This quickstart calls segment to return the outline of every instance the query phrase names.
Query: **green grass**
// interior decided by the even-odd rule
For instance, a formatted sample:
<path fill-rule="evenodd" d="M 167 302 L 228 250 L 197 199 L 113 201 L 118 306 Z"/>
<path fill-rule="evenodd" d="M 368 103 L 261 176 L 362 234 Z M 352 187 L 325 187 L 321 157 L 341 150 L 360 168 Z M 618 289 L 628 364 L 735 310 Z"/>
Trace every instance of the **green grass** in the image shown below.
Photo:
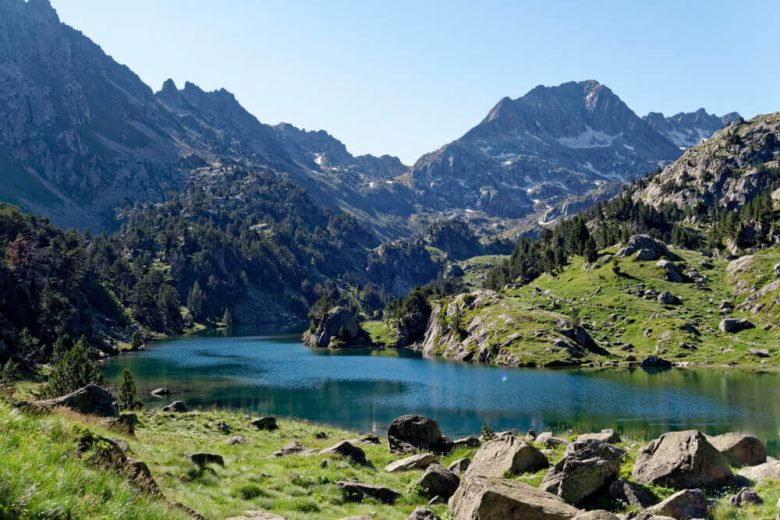
<path fill-rule="evenodd" d="M 745 308 L 739 306 L 757 290 L 776 279 L 772 267 L 780 261 L 780 248 L 773 247 L 755 254 L 747 269 L 733 276 L 727 275 L 728 260 L 709 259 L 696 252 L 675 249 L 681 271 L 697 270 L 708 278 L 707 289 L 699 289 L 692 283 L 673 283 L 665 280 L 655 261 L 639 262 L 632 258 L 619 258 L 620 274 L 613 272 L 610 262 L 588 267 L 578 256 L 559 274 L 542 276 L 526 286 L 501 291 L 476 308 L 461 305 L 461 330 L 473 329 L 461 341 L 448 335 L 439 339 L 439 353 L 443 353 L 455 343 L 462 343 L 467 350 L 490 346 L 500 353 L 492 361 L 506 364 L 544 366 L 573 360 L 567 351 L 552 346 L 561 338 L 555 323 L 563 320 L 584 325 L 600 346 L 608 349 L 609 355 L 589 353 L 574 361 L 587 365 L 626 364 L 626 357 L 632 355 L 639 359 L 656 353 L 669 360 L 704 366 L 720 365 L 765 368 L 780 365 L 780 355 L 776 347 L 780 335 L 776 327 L 780 320 L 779 290 L 771 291 Z M 744 317 L 755 323 L 756 328 L 735 334 L 721 333 L 717 327 L 724 316 Z M 681 305 L 662 305 L 653 297 L 640 297 L 632 294 L 641 284 L 658 292 L 668 291 L 682 300 Z M 723 298 L 735 303 L 736 311 L 724 315 L 717 310 Z M 769 348 L 770 358 L 762 359 L 747 353 L 750 347 Z M 693 323 L 701 335 L 682 330 L 685 323 Z M 462 295 L 443 300 L 449 306 L 463 301 Z M 633 352 L 627 352 L 621 348 L 626 342 L 634 346 Z M 756 303 L 764 304 L 758 313 L 750 312 Z M 477 335 L 485 333 L 479 341 L 468 337 Z M 614 248 L 601 254 L 613 254 Z M 714 265 L 706 269 L 706 262 Z"/>
<path fill-rule="evenodd" d="M 385 322 L 375 320 L 362 323 L 362 327 L 369 333 L 372 343 L 385 346 L 394 346 L 399 338 L 396 330 Z"/>

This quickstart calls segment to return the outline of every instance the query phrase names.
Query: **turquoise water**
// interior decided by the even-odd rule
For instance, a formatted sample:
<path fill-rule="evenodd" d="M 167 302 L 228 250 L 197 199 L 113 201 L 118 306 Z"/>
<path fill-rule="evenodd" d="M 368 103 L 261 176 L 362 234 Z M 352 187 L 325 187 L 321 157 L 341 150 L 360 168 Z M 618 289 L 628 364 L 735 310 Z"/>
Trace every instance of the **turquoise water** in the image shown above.
<path fill-rule="evenodd" d="M 483 419 L 496 431 L 574 427 L 579 430 L 596 430 L 608 427 L 649 436 L 673 429 L 696 428 L 709 433 L 740 430 L 752 432 L 767 441 L 773 454 L 780 450 L 780 374 L 762 374 L 728 370 L 672 370 L 653 374 L 640 370 L 553 370 L 500 368 L 427 359 L 408 351 L 315 351 L 302 346 L 297 335 L 201 336 L 184 337 L 157 343 L 141 352 L 122 355 L 106 364 L 106 377 L 113 382 L 124 367 L 132 369 L 147 406 L 159 407 L 176 398 L 196 407 L 216 406 L 305 419 L 363 431 L 382 433 L 393 418 L 406 413 L 418 413 L 435 418 L 449 437 L 478 433 Z M 175 394 L 165 400 L 148 397 L 148 391 L 159 386 L 169 387 Z"/>

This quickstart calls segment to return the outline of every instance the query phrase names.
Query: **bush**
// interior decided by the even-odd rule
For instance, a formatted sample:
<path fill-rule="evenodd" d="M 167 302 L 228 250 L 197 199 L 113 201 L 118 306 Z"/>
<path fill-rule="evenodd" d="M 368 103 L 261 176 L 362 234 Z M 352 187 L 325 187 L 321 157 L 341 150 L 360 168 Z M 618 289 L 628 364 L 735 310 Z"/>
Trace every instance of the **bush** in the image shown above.
<path fill-rule="evenodd" d="M 18 365 L 12 360 L 8 360 L 3 366 L 0 372 L 0 384 L 7 385 L 13 384 L 17 380 L 18 374 Z"/>
<path fill-rule="evenodd" d="M 70 393 L 91 383 L 102 384 L 103 378 L 99 367 L 95 361 L 90 358 L 89 346 L 83 338 L 76 343 L 72 349 L 65 353 L 55 367 L 49 379 L 42 392 L 45 397 L 57 397 Z"/>

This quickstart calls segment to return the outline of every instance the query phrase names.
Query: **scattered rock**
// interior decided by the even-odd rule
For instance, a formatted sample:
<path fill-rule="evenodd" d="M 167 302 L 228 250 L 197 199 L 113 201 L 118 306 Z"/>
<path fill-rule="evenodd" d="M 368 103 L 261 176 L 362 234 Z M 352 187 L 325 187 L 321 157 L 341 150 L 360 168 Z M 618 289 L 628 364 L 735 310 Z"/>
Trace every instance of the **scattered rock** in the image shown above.
<path fill-rule="evenodd" d="M 471 459 L 464 457 L 465 458 L 458 459 L 452 462 L 448 467 L 449 470 L 459 475 L 463 475 L 471 464 Z"/>
<path fill-rule="evenodd" d="M 390 452 L 398 452 L 407 453 L 421 450 L 439 453 L 449 452 L 452 446 L 442 434 L 438 424 L 435 420 L 419 415 L 404 415 L 393 420 L 388 429 L 387 436 Z"/>
<path fill-rule="evenodd" d="M 526 442 L 520 441 L 513 436 L 507 435 L 487 442 L 477 451 L 472 462 L 467 470 L 467 474 L 494 477 L 501 477 L 511 474 L 517 474 L 547 467 L 549 463 L 546 456 L 539 450 Z"/>
<path fill-rule="evenodd" d="M 760 505 L 764 503 L 763 499 L 759 496 L 755 490 L 751 488 L 744 487 L 734 495 L 730 497 L 728 501 L 730 505 L 737 507 L 741 507 L 745 505 Z"/>
<path fill-rule="evenodd" d="M 45 409 L 49 409 L 61 407 L 65 407 L 82 414 L 103 417 L 119 417 L 119 412 L 116 401 L 111 393 L 107 390 L 94 384 L 90 384 L 66 395 L 46 400 L 39 400 L 32 403 L 18 403 L 17 406 L 22 407 L 31 407 Z"/>
<path fill-rule="evenodd" d="M 694 430 L 667 433 L 649 443 L 640 453 L 634 465 L 632 474 L 633 480 L 642 484 L 653 484 L 677 489 L 694 488 L 729 479 L 733 476 L 727 460 L 715 447 L 710 444 L 702 433 Z"/>
<path fill-rule="evenodd" d="M 78 444 L 78 451 L 83 454 L 92 450 L 92 456 L 88 459 L 90 463 L 102 468 L 109 468 L 117 471 L 139 489 L 155 496 L 160 493 L 159 489 L 147 465 L 143 462 L 126 456 L 127 447 L 111 439 L 93 434 L 87 430 L 80 438 Z"/>
<path fill-rule="evenodd" d="M 170 389 L 169 389 L 165 387 L 161 387 L 155 389 L 150 392 L 150 396 L 151 395 L 155 397 L 161 397 L 170 395 L 171 393 Z"/>
<path fill-rule="evenodd" d="M 621 440 L 619 435 L 611 429 L 605 429 L 598 433 L 588 433 L 579 435 L 575 440 L 575 444 L 584 443 L 591 440 L 595 440 L 608 443 L 617 443 Z"/>
<path fill-rule="evenodd" d="M 595 510 L 583 512 L 577 515 L 573 520 L 620 520 L 620 518 L 614 514 L 607 511 L 601 510 Z"/>
<path fill-rule="evenodd" d="M 436 513 L 429 509 L 425 507 L 420 506 L 415 509 L 407 518 L 406 520 L 440 520 L 440 517 Z"/>
<path fill-rule="evenodd" d="M 360 502 L 367 498 L 373 499 L 385 504 L 392 504 L 402 495 L 386 487 L 361 483 L 352 481 L 339 481 L 337 486 L 342 492 L 346 501 L 355 502 Z"/>
<path fill-rule="evenodd" d="M 761 358 L 766 358 L 770 357 L 770 354 L 768 349 L 764 348 L 749 348 L 748 353 L 754 356 Z"/>
<path fill-rule="evenodd" d="M 590 440 L 582 443 L 575 444 L 555 466 L 550 469 L 543 479 L 540 489 L 558 496 L 570 504 L 578 504 L 615 479 L 619 473 L 621 461 L 626 452 L 607 443 L 595 440 Z"/>
<path fill-rule="evenodd" d="M 640 366 L 644 368 L 667 369 L 673 367 L 671 362 L 660 357 L 651 355 L 647 357 L 641 361 Z"/>
<path fill-rule="evenodd" d="M 706 518 L 709 508 L 708 503 L 704 494 L 700 489 L 684 489 L 672 495 L 658 504 L 648 509 L 647 512 L 656 515 L 661 515 L 671 517 L 677 520 L 688 520 L 693 519 Z"/>
<path fill-rule="evenodd" d="M 470 436 L 466 437 L 457 439 L 453 442 L 453 447 L 457 449 L 458 448 L 464 448 L 462 447 L 473 448 L 478 447 L 482 444 L 478 437 Z"/>
<path fill-rule="evenodd" d="M 110 417 L 103 420 L 103 424 L 113 430 L 128 434 L 129 435 L 134 435 L 135 431 L 135 427 L 138 422 L 138 416 L 134 413 L 123 413 L 116 417 Z"/>
<path fill-rule="evenodd" d="M 681 283 L 685 282 L 685 278 L 674 263 L 668 260 L 662 259 L 657 262 L 656 266 L 660 268 L 664 271 L 664 276 L 667 281 L 675 283 Z"/>
<path fill-rule="evenodd" d="M 165 412 L 180 413 L 187 412 L 188 410 L 185 403 L 182 401 L 175 401 L 164 407 L 163 406 L 162 411 Z"/>
<path fill-rule="evenodd" d="M 312 453 L 317 450 L 308 450 L 302 445 L 297 441 L 293 441 L 283 446 L 280 450 L 273 453 L 273 457 L 279 457 L 308 452 Z"/>
<path fill-rule="evenodd" d="M 624 504 L 640 509 L 644 509 L 656 503 L 647 492 L 640 486 L 624 479 L 619 478 L 610 484 L 607 493 L 612 500 L 621 502 Z"/>
<path fill-rule="evenodd" d="M 660 292 L 657 298 L 659 303 L 666 305 L 677 305 L 681 303 L 681 300 L 670 292 L 666 291 Z"/>
<path fill-rule="evenodd" d="M 250 510 L 249 511 L 245 511 L 243 515 L 228 518 L 225 520 L 285 520 L 285 518 L 281 516 L 274 514 L 266 512 Z"/>
<path fill-rule="evenodd" d="M 625 245 L 617 253 L 617 257 L 628 257 L 637 254 L 636 259 L 652 261 L 664 257 L 671 258 L 672 256 L 667 247 L 664 243 L 654 239 L 648 235 L 642 234 L 638 234 L 630 237 Z"/>
<path fill-rule="evenodd" d="M 271 416 L 266 416 L 258 418 L 252 421 L 250 424 L 259 430 L 264 431 L 273 431 L 278 429 L 276 418 Z"/>
<path fill-rule="evenodd" d="M 444 467 L 439 464 L 431 464 L 426 470 L 422 477 L 417 481 L 417 485 L 421 488 L 427 490 L 427 496 L 439 496 L 445 499 L 449 499 L 454 494 L 460 483 L 460 478 L 453 472 Z"/>
<path fill-rule="evenodd" d="M 348 441 L 342 441 L 331 447 L 320 452 L 323 454 L 331 454 L 346 458 L 359 465 L 368 466 L 373 466 L 366 457 L 365 452 L 360 448 L 355 446 Z"/>
<path fill-rule="evenodd" d="M 357 442 L 364 444 L 368 444 L 381 445 L 382 442 L 380 438 L 373 434 L 367 434 L 357 440 Z"/>
<path fill-rule="evenodd" d="M 396 472 L 407 471 L 415 469 L 424 469 L 434 463 L 439 463 L 439 457 L 429 453 L 422 453 L 395 461 L 387 465 L 384 470 L 391 473 Z"/>
<path fill-rule="evenodd" d="M 235 445 L 242 444 L 246 443 L 246 439 L 242 436 L 238 435 L 230 437 L 225 441 L 225 444 L 230 445 Z"/>
<path fill-rule="evenodd" d="M 572 520 L 580 511 L 562 501 L 559 497 L 542 491 L 523 483 L 508 479 L 492 477 L 472 476 L 465 478 L 449 502 L 452 520 L 506 520 L 514 518 L 526 520 Z"/>
<path fill-rule="evenodd" d="M 755 437 L 744 433 L 726 433 L 724 434 L 707 438 L 710 443 L 724 456 L 731 465 L 736 466 L 755 466 L 767 462 L 767 450 L 763 443 Z"/>
<path fill-rule="evenodd" d="M 205 453 L 195 453 L 190 456 L 190 460 L 197 466 L 201 469 L 205 468 L 209 464 L 217 464 L 224 467 L 224 460 L 222 456 L 217 454 Z"/>
<path fill-rule="evenodd" d="M 220 420 L 220 421 L 215 422 L 213 426 L 218 430 L 223 433 L 230 433 L 231 429 L 229 425 L 225 422 Z"/>
<path fill-rule="evenodd" d="M 536 437 L 535 442 L 538 444 L 542 444 L 550 448 L 554 448 L 560 446 L 566 446 L 570 443 L 567 440 L 559 437 L 555 437 L 552 432 L 542 432 Z"/>
<path fill-rule="evenodd" d="M 328 434 L 325 432 L 320 431 L 320 432 L 315 433 L 315 438 L 318 439 L 326 439 L 328 438 Z"/>
<path fill-rule="evenodd" d="M 737 333 L 743 330 L 750 329 L 755 327 L 751 322 L 746 319 L 742 318 L 724 318 L 719 325 L 719 331 L 726 333 Z"/>
<path fill-rule="evenodd" d="M 768 480 L 780 479 L 780 461 L 772 459 L 760 465 L 740 469 L 738 474 L 752 481 L 759 483 Z"/>
<path fill-rule="evenodd" d="M 303 340 L 306 345 L 315 348 L 367 347 L 371 345 L 370 336 L 358 323 L 353 314 L 344 307 L 337 306 L 330 309 L 320 320 L 313 323 L 311 328 L 304 333 Z"/>

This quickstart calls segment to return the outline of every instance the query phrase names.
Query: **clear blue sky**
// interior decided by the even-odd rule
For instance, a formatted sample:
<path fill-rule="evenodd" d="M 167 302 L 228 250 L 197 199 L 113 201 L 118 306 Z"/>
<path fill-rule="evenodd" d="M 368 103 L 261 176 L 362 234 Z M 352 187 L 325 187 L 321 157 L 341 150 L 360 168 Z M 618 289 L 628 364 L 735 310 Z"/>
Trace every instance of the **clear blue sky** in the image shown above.
<path fill-rule="evenodd" d="M 735 110 L 747 116 L 780 110 L 780 1 L 776 0 L 605 0 L 465 1 L 413 0 L 256 0 L 52 0 L 63 21 L 83 31 L 118 61 L 129 66 L 156 91 L 169 76 L 181 87 L 187 79 L 208 90 L 224 87 L 234 93 L 241 103 L 262 121 L 273 124 L 284 121 L 309 129 L 325 129 L 343 141 L 353 153 L 395 154 L 408 163 L 465 133 L 503 96 L 518 97 L 537 84 L 551 85 L 571 80 L 596 79 L 610 87 L 640 116 L 651 110 L 669 114 L 703 107 L 718 114 Z"/>

